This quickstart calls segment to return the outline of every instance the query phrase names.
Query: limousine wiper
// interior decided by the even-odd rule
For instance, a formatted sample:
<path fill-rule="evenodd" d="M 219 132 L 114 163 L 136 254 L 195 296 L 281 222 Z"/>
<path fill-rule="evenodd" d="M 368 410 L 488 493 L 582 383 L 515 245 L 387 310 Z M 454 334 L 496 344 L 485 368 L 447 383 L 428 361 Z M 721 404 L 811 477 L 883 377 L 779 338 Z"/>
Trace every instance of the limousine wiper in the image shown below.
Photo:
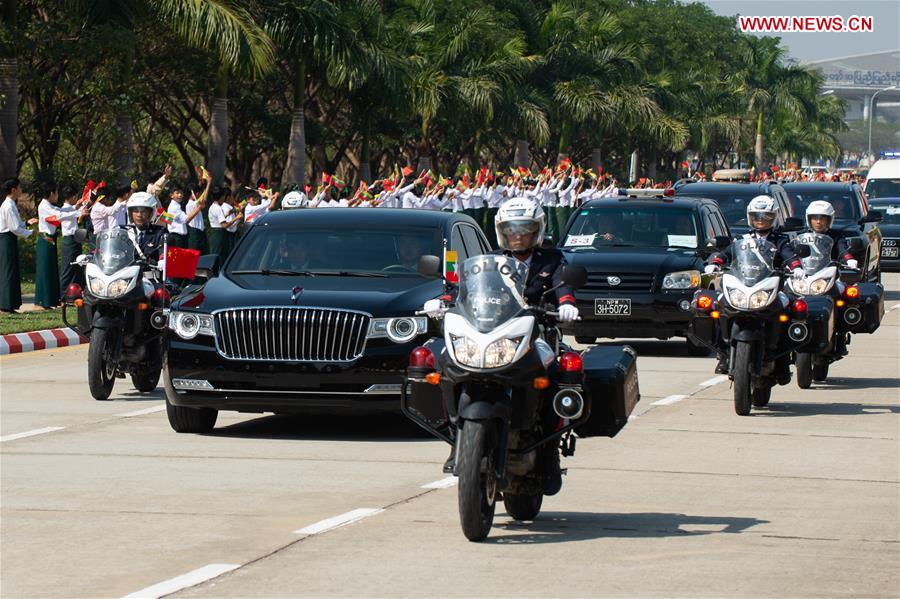
<path fill-rule="evenodd" d="M 316 276 L 317 273 L 310 271 L 300 271 L 276 269 L 260 269 L 256 270 L 239 270 L 231 271 L 230 274 L 237 275 L 259 275 L 270 276 L 268 275 L 277 276 Z"/>
<path fill-rule="evenodd" d="M 365 277 L 374 278 L 388 278 L 388 275 L 379 273 L 360 271 L 313 271 L 311 275 L 334 276 Z"/>

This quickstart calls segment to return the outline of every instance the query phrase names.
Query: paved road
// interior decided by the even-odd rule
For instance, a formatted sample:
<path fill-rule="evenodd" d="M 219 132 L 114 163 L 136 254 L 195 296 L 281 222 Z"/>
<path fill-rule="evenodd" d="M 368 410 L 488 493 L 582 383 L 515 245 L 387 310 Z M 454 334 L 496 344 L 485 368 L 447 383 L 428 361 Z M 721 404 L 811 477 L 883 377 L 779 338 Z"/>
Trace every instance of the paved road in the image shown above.
<path fill-rule="evenodd" d="M 85 380 L 86 350 L 84 346 L 0 357 L 0 597 L 119 597 L 145 589 L 145 596 L 162 596 L 231 568 L 231 572 L 179 592 L 178 596 L 229 597 L 348 596 L 846 596 L 900 597 L 900 395 L 898 387 L 900 309 L 889 312 L 876 335 L 854 337 L 850 357 L 834 365 L 830 382 L 802 392 L 794 385 L 775 389 L 771 407 L 745 419 L 734 415 L 728 383 L 712 374 L 713 360 L 687 357 L 681 342 L 637 342 L 642 399 L 636 417 L 617 438 L 581 440 L 561 493 L 545 501 L 541 518 L 530 526 L 514 523 L 499 509 L 490 540 L 482 544 L 466 543 L 458 527 L 455 487 L 442 488 L 440 466 L 448 451 L 398 417 L 343 419 L 223 414 L 211 436 L 177 435 L 168 428 L 160 392 L 144 396 L 120 380 L 110 403 L 91 400 Z M 888 308 L 900 303 L 900 275 L 887 275 Z M 336 529 L 330 519 L 350 513 L 359 520 Z"/>

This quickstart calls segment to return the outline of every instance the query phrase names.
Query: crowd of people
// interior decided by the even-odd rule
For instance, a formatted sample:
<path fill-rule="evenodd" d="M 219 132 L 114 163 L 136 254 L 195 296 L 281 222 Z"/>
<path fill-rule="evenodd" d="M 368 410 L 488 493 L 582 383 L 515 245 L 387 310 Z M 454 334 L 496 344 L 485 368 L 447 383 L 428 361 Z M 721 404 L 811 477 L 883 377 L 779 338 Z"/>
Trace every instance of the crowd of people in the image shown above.
<path fill-rule="evenodd" d="M 171 165 L 149 177 L 144 193 L 137 182 L 116 187 L 89 181 L 82 187 L 44 183 L 35 186 L 33 193 L 39 201 L 36 217 L 23 222 L 16 204 L 23 193 L 19 179 L 3 181 L 0 224 L 0 312 L 13 312 L 21 306 L 21 271 L 17 239 L 36 235 L 35 306 L 47 309 L 59 306 L 62 294 L 71 282 L 84 286 L 83 269 L 72 264 L 85 247 L 75 239 L 75 230 L 85 227 L 91 236 L 128 224 L 127 204 L 136 192 L 149 194 L 156 207 L 155 223 L 166 227 L 168 245 L 227 256 L 240 236 L 259 216 L 276 209 L 335 207 L 369 207 L 444 210 L 467 213 L 479 224 L 494 247 L 498 245 L 493 221 L 501 205 L 511 198 L 530 198 L 543 208 L 547 235 L 556 240 L 575 208 L 594 198 L 617 195 L 619 186 L 665 189 L 673 184 L 646 178 L 624 184 L 609 174 L 580 167 L 563 158 L 555 168 L 546 167 L 537 172 L 521 166 L 504 172 L 485 167 L 453 177 L 438 176 L 428 169 L 417 174 L 411 167 L 397 168 L 386 178 L 351 186 L 329 173 L 323 173 L 314 193 L 311 185 L 286 185 L 283 196 L 262 177 L 254 187 L 215 185 L 206 169 L 198 166 L 193 185 L 174 178 Z M 858 175 L 847 171 L 836 173 L 804 171 L 791 164 L 761 173 L 749 170 L 749 180 L 816 181 L 855 180 Z M 704 180 L 708 177 L 701 170 L 692 174 L 685 163 L 687 180 Z"/>

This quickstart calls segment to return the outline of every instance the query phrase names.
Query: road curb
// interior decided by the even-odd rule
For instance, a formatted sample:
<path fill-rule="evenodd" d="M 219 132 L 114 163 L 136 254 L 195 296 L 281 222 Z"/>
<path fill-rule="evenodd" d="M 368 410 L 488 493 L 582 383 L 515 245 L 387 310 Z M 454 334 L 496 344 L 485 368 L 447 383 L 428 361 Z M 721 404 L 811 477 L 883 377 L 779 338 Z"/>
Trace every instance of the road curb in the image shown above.
<path fill-rule="evenodd" d="M 28 352 L 37 350 L 58 348 L 88 343 L 88 338 L 80 335 L 68 327 L 11 334 L 0 336 L 0 355 L 4 355 Z"/>

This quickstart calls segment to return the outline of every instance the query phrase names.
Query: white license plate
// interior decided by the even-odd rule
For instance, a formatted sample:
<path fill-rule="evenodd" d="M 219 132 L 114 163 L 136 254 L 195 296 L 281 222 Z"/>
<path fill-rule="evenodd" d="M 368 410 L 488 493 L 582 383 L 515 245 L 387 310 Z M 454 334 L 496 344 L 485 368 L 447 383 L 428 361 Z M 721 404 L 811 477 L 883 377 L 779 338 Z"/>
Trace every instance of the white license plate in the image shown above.
<path fill-rule="evenodd" d="M 900 253 L 900 248 L 896 247 L 883 247 L 881 252 L 882 257 L 897 258 Z"/>
<path fill-rule="evenodd" d="M 595 316 L 631 316 L 631 299 L 595 299 Z"/>

